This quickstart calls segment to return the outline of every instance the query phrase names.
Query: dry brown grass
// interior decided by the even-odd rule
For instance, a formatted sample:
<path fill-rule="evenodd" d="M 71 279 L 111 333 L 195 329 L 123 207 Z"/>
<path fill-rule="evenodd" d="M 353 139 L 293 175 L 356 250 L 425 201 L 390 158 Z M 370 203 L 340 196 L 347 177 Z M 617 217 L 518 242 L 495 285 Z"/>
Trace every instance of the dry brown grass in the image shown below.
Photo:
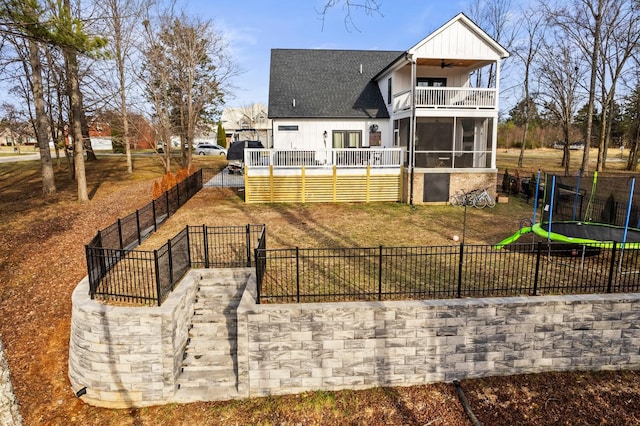
<path fill-rule="evenodd" d="M 0 164 L 0 248 L 0 334 L 5 346 L 15 389 L 26 425 L 53 424 L 130 425 L 231 424 L 401 424 L 468 425 L 451 384 L 338 392 L 322 392 L 230 402 L 171 405 L 130 410 L 110 410 L 94 408 L 81 402 L 70 389 L 67 373 L 71 291 L 86 274 L 84 245 L 101 229 L 149 202 L 151 198 L 153 180 L 161 177 L 162 169 L 152 158 L 135 158 L 136 173 L 128 177 L 123 157 L 104 157 L 97 163 L 87 165 L 91 202 L 77 204 L 74 183 L 67 180 L 64 165 L 57 173 L 60 194 L 47 200 L 41 198 L 37 162 Z M 410 207 L 397 204 L 373 205 L 356 204 L 334 205 L 244 205 L 240 197 L 229 191 L 205 191 L 199 194 L 165 225 L 149 244 L 161 243 L 181 230 L 187 223 L 216 225 L 267 223 L 270 246 L 377 245 L 391 240 L 405 245 L 450 243 L 450 234 L 461 231 L 462 210 L 442 207 Z M 639 424 L 640 407 L 633 403 L 640 394 L 640 379 L 635 372 L 558 374 L 508 377 L 462 382 L 473 408 L 484 424 Z M 519 200 L 492 210 L 468 210 L 468 240 L 480 242 L 494 242 L 514 231 L 520 215 L 529 215 L 529 206 Z M 197 163 L 221 167 L 220 159 L 196 159 Z M 540 162 L 550 162 L 550 156 Z"/>

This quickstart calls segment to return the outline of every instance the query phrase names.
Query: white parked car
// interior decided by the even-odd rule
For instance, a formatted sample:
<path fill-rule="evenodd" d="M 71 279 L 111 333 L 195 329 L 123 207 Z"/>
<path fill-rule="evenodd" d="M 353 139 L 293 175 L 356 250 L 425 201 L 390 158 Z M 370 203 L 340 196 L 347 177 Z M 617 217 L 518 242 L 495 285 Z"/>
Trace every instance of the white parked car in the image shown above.
<path fill-rule="evenodd" d="M 196 155 L 226 155 L 228 151 L 223 147 L 219 145 L 215 144 L 199 144 L 196 148 Z"/>

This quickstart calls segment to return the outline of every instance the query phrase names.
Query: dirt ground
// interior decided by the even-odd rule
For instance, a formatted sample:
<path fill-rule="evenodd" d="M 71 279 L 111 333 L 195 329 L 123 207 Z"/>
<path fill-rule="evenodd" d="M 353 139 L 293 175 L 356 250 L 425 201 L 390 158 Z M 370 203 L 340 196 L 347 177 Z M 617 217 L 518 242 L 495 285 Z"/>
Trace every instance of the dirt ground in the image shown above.
<path fill-rule="evenodd" d="M 364 391 L 320 392 L 237 401 L 162 406 L 128 410 L 105 410 L 86 405 L 71 392 L 67 372 L 67 364 L 72 290 L 86 274 L 84 246 L 98 230 L 151 201 L 152 178 L 159 175 L 155 168 L 136 173 L 133 179 L 123 178 L 120 169 L 108 160 L 99 160 L 103 163 L 89 172 L 91 201 L 85 204 L 76 203 L 73 183 L 65 183 L 65 173 L 59 172 L 60 195 L 46 201 L 41 199 L 37 166 L 0 166 L 0 336 L 5 347 L 15 390 L 25 425 L 55 425 L 84 424 L 99 425 L 266 424 L 469 425 L 452 384 L 444 383 L 423 386 L 373 389 Z M 634 371 L 546 374 L 468 380 L 461 382 L 474 412 L 484 425 L 640 425 L 640 375 Z M 210 190 L 196 195 L 166 227 L 167 232 L 184 227 L 186 219 L 193 224 L 230 224 L 267 223 L 271 247 L 288 244 L 294 238 L 303 246 L 317 242 L 346 245 L 357 238 L 367 245 L 398 234 L 397 229 L 378 226 L 385 219 L 393 220 L 394 209 L 399 209 L 405 225 L 414 223 L 420 232 L 404 234 L 407 246 L 429 234 L 431 245 L 449 241 L 451 232 L 459 232 L 461 217 L 445 218 L 421 208 L 408 212 L 400 205 L 382 210 L 365 205 L 277 206 L 246 206 L 233 192 Z M 469 230 L 469 238 L 477 241 L 492 240 L 512 231 L 515 224 L 505 224 L 504 218 L 492 218 L 490 211 L 482 211 L 469 220 L 491 225 Z M 363 217 L 373 217 L 373 223 L 363 224 Z M 351 224 L 350 232 L 334 232 Z"/>

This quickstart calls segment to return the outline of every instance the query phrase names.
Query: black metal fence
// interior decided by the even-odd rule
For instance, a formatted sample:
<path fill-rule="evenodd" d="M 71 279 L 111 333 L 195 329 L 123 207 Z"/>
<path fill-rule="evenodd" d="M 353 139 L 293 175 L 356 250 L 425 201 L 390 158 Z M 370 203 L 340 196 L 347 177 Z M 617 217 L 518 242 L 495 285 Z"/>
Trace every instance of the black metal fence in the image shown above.
<path fill-rule="evenodd" d="M 98 231 L 97 235 L 87 244 L 87 248 L 104 248 L 125 250 L 132 249 L 138 246 L 165 221 L 202 188 L 202 171 L 199 170 L 182 181 L 148 204 L 123 218 L 119 218 L 116 222 L 102 230 Z"/>
<path fill-rule="evenodd" d="M 90 292 L 92 297 L 102 294 L 104 290 L 100 288 L 101 282 L 108 276 L 112 278 L 117 277 L 117 285 L 113 290 L 109 290 L 105 293 L 119 298 L 131 293 L 136 281 L 148 282 L 148 274 L 157 272 L 166 264 L 163 260 L 164 252 L 162 247 L 157 255 L 159 263 L 155 269 L 149 269 L 148 264 L 155 252 L 130 251 L 137 247 L 154 231 L 202 188 L 202 171 L 197 171 L 145 206 L 123 218 L 119 218 L 115 223 L 98 232 L 96 236 L 85 246 Z M 145 300 L 149 299 L 160 293 L 159 286 L 152 290 L 145 286 L 144 291 L 137 296 Z M 137 276 L 133 277 L 119 275 L 122 269 L 136 270 Z M 117 271 L 112 271 L 116 266 L 120 266 Z M 178 260 L 177 268 L 181 267 Z"/>
<path fill-rule="evenodd" d="M 188 226 L 157 250 L 148 251 L 87 247 L 87 260 L 89 271 L 90 297 L 112 302 L 149 305 L 154 304 L 160 305 L 173 290 L 178 282 L 190 268 L 229 267 L 249 267 L 255 265 L 254 252 L 255 247 L 264 247 L 265 229 L 264 225 L 256 225 L 217 227 L 202 226 Z"/>
<path fill-rule="evenodd" d="M 284 303 L 415 299 L 420 300 L 472 297 L 498 297 L 530 295 L 637 292 L 640 288 L 640 254 L 638 250 L 623 250 L 619 244 L 613 248 L 572 246 L 565 244 L 511 244 L 507 249 L 497 250 L 488 245 L 470 245 L 427 247 L 391 247 L 324 249 L 256 249 L 256 261 L 258 303 Z"/>

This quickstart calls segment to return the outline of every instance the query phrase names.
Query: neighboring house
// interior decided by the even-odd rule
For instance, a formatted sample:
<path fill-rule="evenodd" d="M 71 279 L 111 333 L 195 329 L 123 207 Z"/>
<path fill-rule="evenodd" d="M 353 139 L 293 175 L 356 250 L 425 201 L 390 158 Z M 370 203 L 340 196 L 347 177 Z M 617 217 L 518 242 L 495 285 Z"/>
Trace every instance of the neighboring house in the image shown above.
<path fill-rule="evenodd" d="M 123 134 L 123 127 L 121 117 L 119 113 L 115 111 L 106 111 L 106 112 L 87 117 L 90 138 L 91 138 L 94 150 L 99 150 L 103 149 L 112 150 L 112 136 Z M 142 115 L 133 113 L 128 113 L 128 128 L 130 139 L 129 138 L 131 149 L 151 149 L 154 145 L 154 132 L 150 124 Z"/>
<path fill-rule="evenodd" d="M 9 128 L 7 127 L 1 130 L 0 131 L 0 146 L 13 146 L 16 142 L 17 144 L 17 135 Z"/>
<path fill-rule="evenodd" d="M 459 14 L 407 51 L 322 50 L 272 49 L 269 95 L 269 116 L 272 120 L 274 149 L 307 150 L 334 148 L 400 147 L 405 150 L 402 200 L 409 203 L 446 202 L 456 190 L 488 187 L 494 192 L 497 171 L 495 167 L 500 70 L 501 60 L 509 56 L 508 52 L 463 14 Z M 495 84 L 489 88 L 472 87 L 472 74 L 480 70 L 486 73 L 490 67 L 495 76 Z"/>
<path fill-rule="evenodd" d="M 13 130 L 10 127 L 6 127 L 0 131 L 0 146 L 34 145 L 38 143 L 33 133 L 33 129 L 29 123 L 17 125 L 17 129 Z"/>
<path fill-rule="evenodd" d="M 243 130 L 254 129 L 256 135 L 265 147 L 272 147 L 272 130 L 271 121 L 268 117 L 267 107 L 259 102 L 245 107 L 231 108 L 226 108 L 223 112 L 221 119 L 222 124 L 225 130 L 228 142 L 233 142 L 234 135 L 239 135 L 243 133 Z"/>

